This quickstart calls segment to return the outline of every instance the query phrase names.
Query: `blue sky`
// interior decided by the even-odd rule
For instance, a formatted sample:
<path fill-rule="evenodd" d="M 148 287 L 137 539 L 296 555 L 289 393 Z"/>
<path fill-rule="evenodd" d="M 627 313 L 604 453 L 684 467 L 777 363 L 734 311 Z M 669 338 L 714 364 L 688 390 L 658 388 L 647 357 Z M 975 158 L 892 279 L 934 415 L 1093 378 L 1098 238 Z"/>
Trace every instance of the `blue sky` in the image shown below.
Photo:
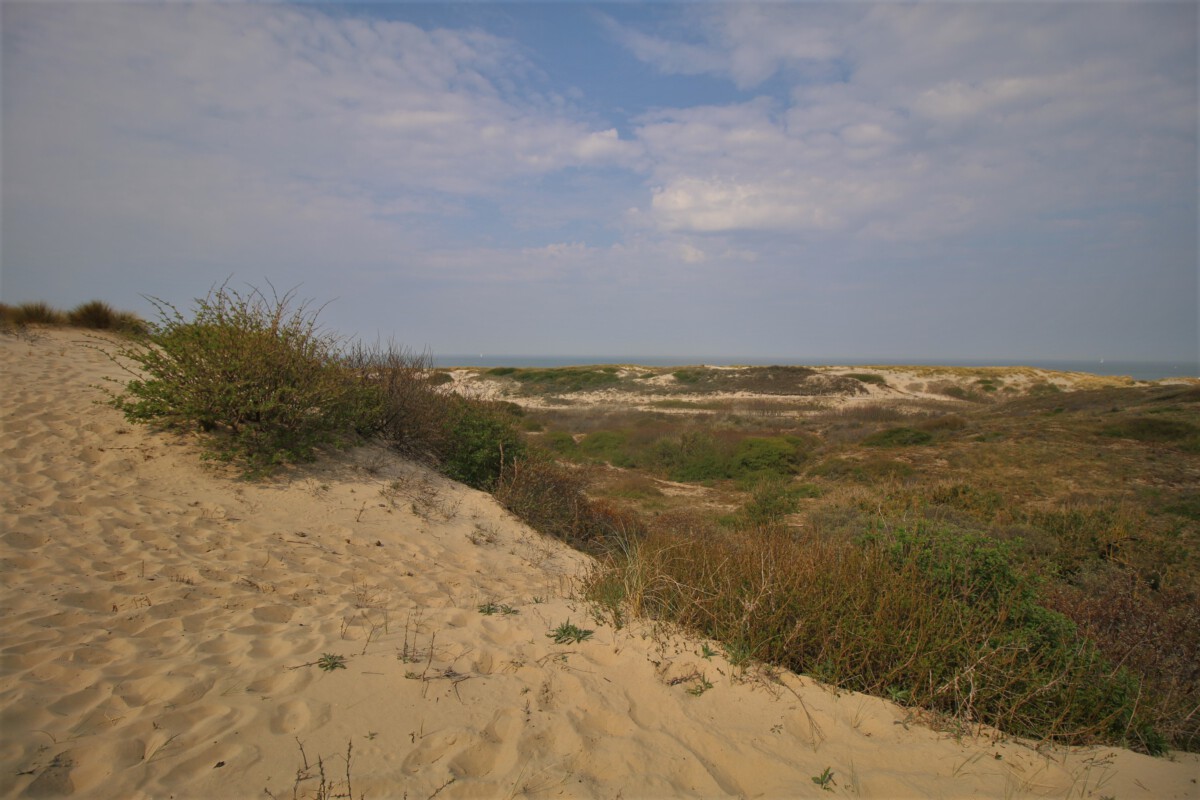
<path fill-rule="evenodd" d="M 9 304 L 41 299 L 66 307 L 94 298 L 147 313 L 146 294 L 184 306 L 223 280 L 289 289 L 325 305 L 321 320 L 343 333 L 389 339 L 435 353 L 960 360 L 1124 359 L 1198 361 L 1197 226 L 1197 7 L 1195 3 L 749 4 L 85 4 L 4 2 L 0 9 L 3 32 L 1 296 Z"/>

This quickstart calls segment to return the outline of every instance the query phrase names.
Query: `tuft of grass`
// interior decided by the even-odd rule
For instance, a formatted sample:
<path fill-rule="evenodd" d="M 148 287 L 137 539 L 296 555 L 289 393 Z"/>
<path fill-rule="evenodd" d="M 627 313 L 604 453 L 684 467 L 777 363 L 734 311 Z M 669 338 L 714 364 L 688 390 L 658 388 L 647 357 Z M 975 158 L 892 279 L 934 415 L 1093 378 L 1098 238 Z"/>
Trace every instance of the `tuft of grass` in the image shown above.
<path fill-rule="evenodd" d="M 67 316 L 61 311 L 42 301 L 24 303 L 10 308 L 6 316 L 15 325 L 21 326 L 33 324 L 60 325 L 67 323 Z"/>
<path fill-rule="evenodd" d="M 148 325 L 138 316 L 128 312 L 116 311 L 104 301 L 94 300 L 79 305 L 68 313 L 67 320 L 72 326 L 100 330 L 109 330 L 132 335 L 145 335 L 149 329 Z"/>

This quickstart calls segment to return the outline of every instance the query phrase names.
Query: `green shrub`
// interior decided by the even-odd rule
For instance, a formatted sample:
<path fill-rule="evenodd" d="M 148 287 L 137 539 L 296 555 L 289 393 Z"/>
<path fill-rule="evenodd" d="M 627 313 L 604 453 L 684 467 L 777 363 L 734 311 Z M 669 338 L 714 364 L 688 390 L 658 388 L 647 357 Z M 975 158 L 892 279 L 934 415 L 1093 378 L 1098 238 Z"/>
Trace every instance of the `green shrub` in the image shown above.
<path fill-rule="evenodd" d="M 863 440 L 862 445 L 877 447 L 899 447 L 929 444 L 934 437 L 928 432 L 905 427 L 899 427 L 878 432 L 867 437 Z"/>
<path fill-rule="evenodd" d="M 518 461 L 525 454 L 525 440 L 516 427 L 512 416 L 502 407 L 495 404 L 465 399 L 455 395 L 446 399 L 445 433 L 439 454 L 440 469 L 449 477 L 475 488 L 490 491 L 495 487 L 505 463 Z"/>
<path fill-rule="evenodd" d="M 782 475 L 793 474 L 803 457 L 799 445 L 799 440 L 791 437 L 748 437 L 739 442 L 733 456 L 732 471 L 736 474 L 749 474 L 767 472 Z"/>
<path fill-rule="evenodd" d="M 730 477 L 731 473 L 728 448 L 706 431 L 686 431 L 678 436 L 660 440 L 655 447 L 654 459 L 665 467 L 671 479 L 678 481 L 702 481 L 717 480 Z"/>
<path fill-rule="evenodd" d="M 380 393 L 378 417 L 373 429 L 389 447 L 407 457 L 437 467 L 449 439 L 448 425 L 448 397 L 436 388 L 441 382 L 432 368 L 432 357 L 427 353 L 419 354 L 391 344 L 368 346 L 356 344 L 348 349 L 342 359 L 343 365 L 353 373 L 360 376 Z"/>
<path fill-rule="evenodd" d="M 863 383 L 867 383 L 882 386 L 887 386 L 886 380 L 883 376 L 871 373 L 852 373 L 845 376 L 851 378 Z"/>
<path fill-rule="evenodd" d="M 294 305 L 291 293 L 269 298 L 256 288 L 243 295 L 223 285 L 195 303 L 195 315 L 189 320 L 170 304 L 153 299 L 161 317 L 143 344 L 131 344 L 115 354 L 132 362 L 140 372 L 114 401 L 130 420 L 201 431 L 210 457 L 240 462 L 249 473 L 267 470 L 285 462 L 311 460 L 317 446 L 344 442 L 377 429 L 382 402 L 377 389 L 369 381 L 345 367 L 339 356 L 339 339 L 318 329 L 316 315 L 304 304 Z"/>
<path fill-rule="evenodd" d="M 763 474 L 753 485 L 750 498 L 739 510 L 733 520 L 735 527 L 759 527 L 776 523 L 799 510 L 799 498 L 805 495 L 803 491 L 775 475 L 769 472 Z"/>

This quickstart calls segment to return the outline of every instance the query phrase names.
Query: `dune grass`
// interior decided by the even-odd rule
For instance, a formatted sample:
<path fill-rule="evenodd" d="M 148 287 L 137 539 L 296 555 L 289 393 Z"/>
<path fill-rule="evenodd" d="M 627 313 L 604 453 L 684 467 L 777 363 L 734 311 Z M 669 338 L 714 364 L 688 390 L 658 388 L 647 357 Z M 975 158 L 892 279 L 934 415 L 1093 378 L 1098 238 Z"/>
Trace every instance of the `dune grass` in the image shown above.
<path fill-rule="evenodd" d="M 42 301 L 25 303 L 17 305 L 0 304 L 0 327 L 7 329 L 25 328 L 30 325 L 67 326 L 96 330 L 106 330 L 135 336 L 145 334 L 148 329 L 145 321 L 131 312 L 116 311 L 104 301 L 94 300 L 79 305 L 67 312 L 57 309 Z"/>

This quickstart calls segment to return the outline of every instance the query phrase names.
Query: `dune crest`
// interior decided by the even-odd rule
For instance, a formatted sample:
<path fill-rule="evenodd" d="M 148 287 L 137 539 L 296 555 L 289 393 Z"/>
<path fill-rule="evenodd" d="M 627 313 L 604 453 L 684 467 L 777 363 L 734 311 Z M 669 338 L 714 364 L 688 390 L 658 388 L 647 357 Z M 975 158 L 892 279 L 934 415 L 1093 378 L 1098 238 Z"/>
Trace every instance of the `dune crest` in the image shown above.
<path fill-rule="evenodd" d="M 793 674 L 739 669 L 693 640 L 639 621 L 619 629 L 599 621 L 575 591 L 590 559 L 526 528 L 490 498 L 372 446 L 253 484 L 202 462 L 192 441 L 126 423 L 96 386 L 122 373 L 84 334 L 42 330 L 32 337 L 0 336 L 3 507 L 0 513 L 3 633 L 0 646 L 0 793 L 4 797 L 285 798 L 314 796 L 319 788 L 318 758 L 335 790 L 369 798 L 562 797 L 823 797 L 827 792 L 858 797 L 1194 797 L 1200 794 L 1200 758 L 1186 754 L 1160 760 L 1117 749 L 1040 750 L 987 731 L 961 739 L 923 727 L 909 711 L 877 698 L 834 691 Z M 552 634 L 567 622 L 592 635 L 558 644 Z"/>

